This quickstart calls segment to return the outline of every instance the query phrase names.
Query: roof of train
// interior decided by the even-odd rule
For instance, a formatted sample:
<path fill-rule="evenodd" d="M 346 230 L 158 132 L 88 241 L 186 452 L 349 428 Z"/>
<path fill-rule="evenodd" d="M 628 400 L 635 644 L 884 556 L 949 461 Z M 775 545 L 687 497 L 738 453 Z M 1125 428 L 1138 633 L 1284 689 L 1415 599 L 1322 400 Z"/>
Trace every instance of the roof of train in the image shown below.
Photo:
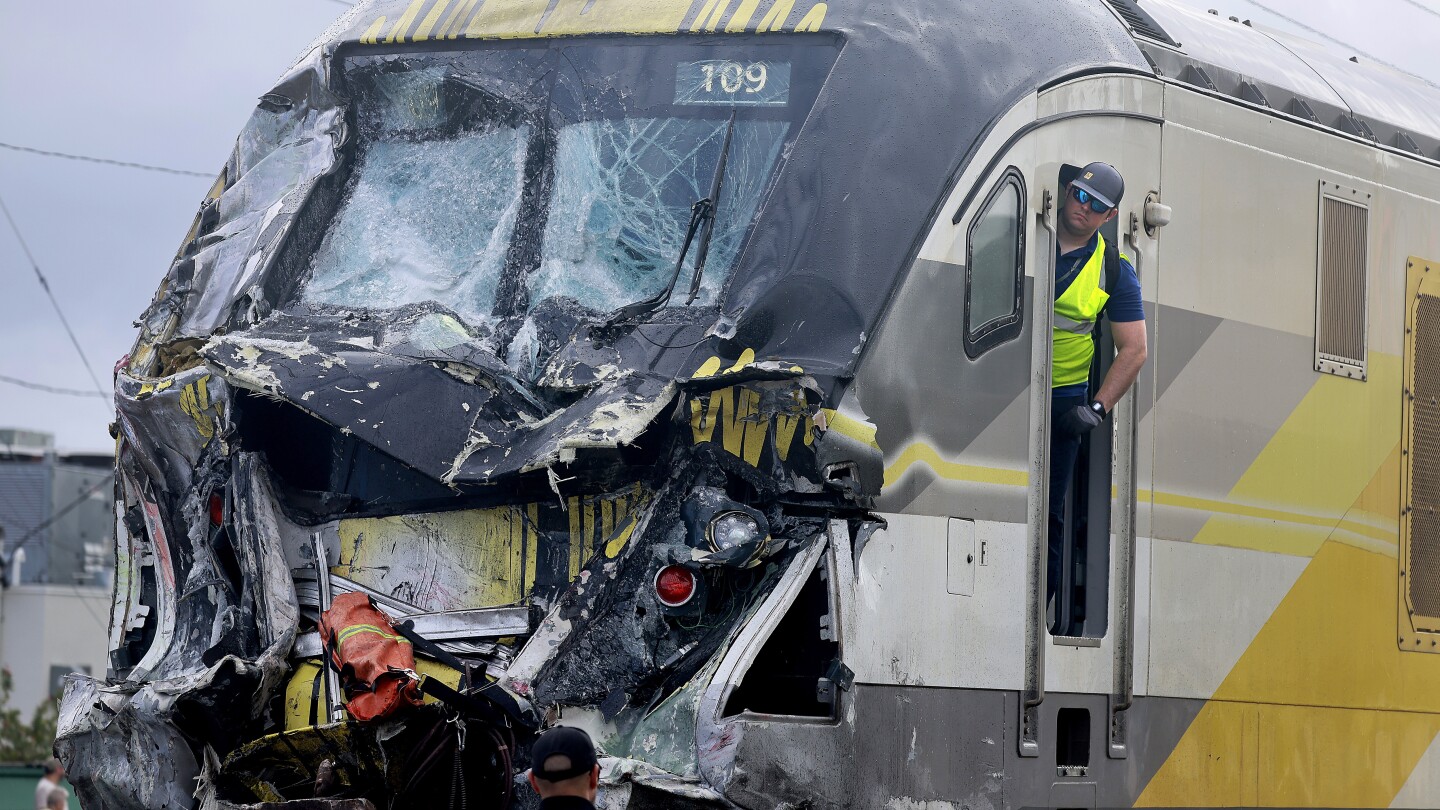
<path fill-rule="evenodd" d="M 1342 55 L 1327 46 L 1233 18 L 1201 12 L 1170 0 L 1107 0 L 1129 26 L 1138 45 L 1160 77 L 1169 78 L 1405 152 L 1434 160 L 1440 158 L 1440 87 L 1369 58 Z"/>
<path fill-rule="evenodd" d="M 1372 59 L 1345 56 L 1311 41 L 1213 13 L 1204 13 L 1169 0 L 1096 0 L 1096 6 L 1108 4 L 1128 28 L 1153 73 L 1415 155 L 1440 161 L 1440 87 Z M 871 4 L 806 0 L 578 0 L 370 0 L 340 18 L 321 40 L 375 44 L 403 44 L 442 40 L 547 37 L 604 33 L 639 34 L 839 31 L 848 35 L 881 34 L 895 51 L 922 50 L 927 28 L 973 26 L 975 17 L 942 0 L 893 6 L 878 15 Z M 1063 25 L 1070 24 L 1123 65 L 1132 54 L 1116 54 L 1108 19 L 1077 4 L 1036 2 Z M 975 42 L 993 46 L 1013 44 L 997 61 L 1013 58 L 1020 45 L 1037 41 L 1025 25 L 1005 26 L 1002 14 L 972 33 Z M 973 59 L 956 59 L 957 69 L 971 68 Z M 1030 57 L 1047 60 L 1043 48 Z"/>

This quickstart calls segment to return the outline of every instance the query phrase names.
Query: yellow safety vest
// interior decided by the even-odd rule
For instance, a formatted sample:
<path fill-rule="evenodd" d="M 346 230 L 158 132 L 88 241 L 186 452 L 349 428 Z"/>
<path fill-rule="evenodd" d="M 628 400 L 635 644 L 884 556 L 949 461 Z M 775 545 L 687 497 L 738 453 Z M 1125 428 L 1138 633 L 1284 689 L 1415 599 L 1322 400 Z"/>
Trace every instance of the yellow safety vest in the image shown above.
<path fill-rule="evenodd" d="M 1093 333 L 1099 316 L 1110 296 L 1103 288 L 1105 243 L 1104 237 L 1098 234 L 1096 248 L 1064 293 L 1054 301 L 1054 324 L 1052 342 L 1052 389 L 1088 381 L 1094 351 Z"/>

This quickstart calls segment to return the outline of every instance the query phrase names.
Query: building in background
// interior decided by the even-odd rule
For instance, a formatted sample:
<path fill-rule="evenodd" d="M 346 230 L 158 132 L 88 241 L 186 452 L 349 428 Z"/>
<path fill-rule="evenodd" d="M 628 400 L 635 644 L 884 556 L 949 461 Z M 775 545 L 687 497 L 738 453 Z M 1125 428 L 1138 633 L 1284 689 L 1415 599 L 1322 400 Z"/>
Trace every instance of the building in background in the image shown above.
<path fill-rule="evenodd" d="M 56 451 L 52 434 L 0 428 L 0 585 L 0 664 L 11 670 L 15 686 L 9 704 L 27 716 L 48 696 L 58 695 L 64 675 L 77 670 L 100 676 L 105 672 L 110 595 L 114 569 L 114 512 L 112 457 L 108 453 Z"/>

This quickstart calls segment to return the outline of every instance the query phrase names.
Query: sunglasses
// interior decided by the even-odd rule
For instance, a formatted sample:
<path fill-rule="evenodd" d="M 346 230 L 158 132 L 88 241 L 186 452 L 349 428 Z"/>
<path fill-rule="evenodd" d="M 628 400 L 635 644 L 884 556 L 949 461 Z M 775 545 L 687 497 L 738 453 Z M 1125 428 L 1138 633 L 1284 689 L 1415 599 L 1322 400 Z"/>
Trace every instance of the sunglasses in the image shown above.
<path fill-rule="evenodd" d="M 1099 214 L 1103 214 L 1109 211 L 1111 207 L 1105 204 L 1083 189 L 1073 186 L 1071 186 L 1071 194 L 1076 200 L 1083 205 L 1088 205 L 1091 210 Z"/>

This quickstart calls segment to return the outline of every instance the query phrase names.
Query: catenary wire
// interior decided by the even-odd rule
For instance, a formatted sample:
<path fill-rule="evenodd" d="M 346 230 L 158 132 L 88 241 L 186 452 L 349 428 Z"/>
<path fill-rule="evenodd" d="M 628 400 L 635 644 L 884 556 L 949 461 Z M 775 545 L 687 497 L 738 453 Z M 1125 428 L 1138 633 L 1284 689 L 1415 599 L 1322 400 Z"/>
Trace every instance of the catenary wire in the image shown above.
<path fill-rule="evenodd" d="M 39 282 L 53 306 L 64 328 L 80 358 L 96 390 L 102 398 L 108 399 L 110 395 L 106 393 L 85 353 L 51 289 L 47 279 L 41 270 L 8 208 L 5 204 L 3 198 L 0 198 L 0 210 L 4 215 L 30 263 Z"/>
<path fill-rule="evenodd" d="M 21 152 L 52 157 L 129 168 L 177 175 L 207 178 L 213 178 L 215 174 L 182 169 L 101 158 L 75 154 L 44 150 L 8 143 L 0 142 L 0 148 Z"/>
<path fill-rule="evenodd" d="M 0 375 L 0 382 L 25 388 L 54 394 L 85 397 L 107 397 L 103 393 L 92 390 L 64 388 L 47 385 L 5 375 Z"/>
<path fill-rule="evenodd" d="M 1288 22 L 1300 28 L 1333 44 L 1341 46 L 1355 54 L 1376 63 L 1405 74 L 1412 75 L 1432 86 L 1440 86 L 1426 78 L 1415 74 L 1411 71 L 1399 67 L 1389 62 L 1330 35 L 1291 16 L 1276 10 L 1256 0 L 1245 0 L 1251 5 Z"/>
<path fill-rule="evenodd" d="M 1415 0 L 1404 0 L 1402 1 L 1433 16 L 1440 17 L 1440 11 L 1437 11 Z"/>

